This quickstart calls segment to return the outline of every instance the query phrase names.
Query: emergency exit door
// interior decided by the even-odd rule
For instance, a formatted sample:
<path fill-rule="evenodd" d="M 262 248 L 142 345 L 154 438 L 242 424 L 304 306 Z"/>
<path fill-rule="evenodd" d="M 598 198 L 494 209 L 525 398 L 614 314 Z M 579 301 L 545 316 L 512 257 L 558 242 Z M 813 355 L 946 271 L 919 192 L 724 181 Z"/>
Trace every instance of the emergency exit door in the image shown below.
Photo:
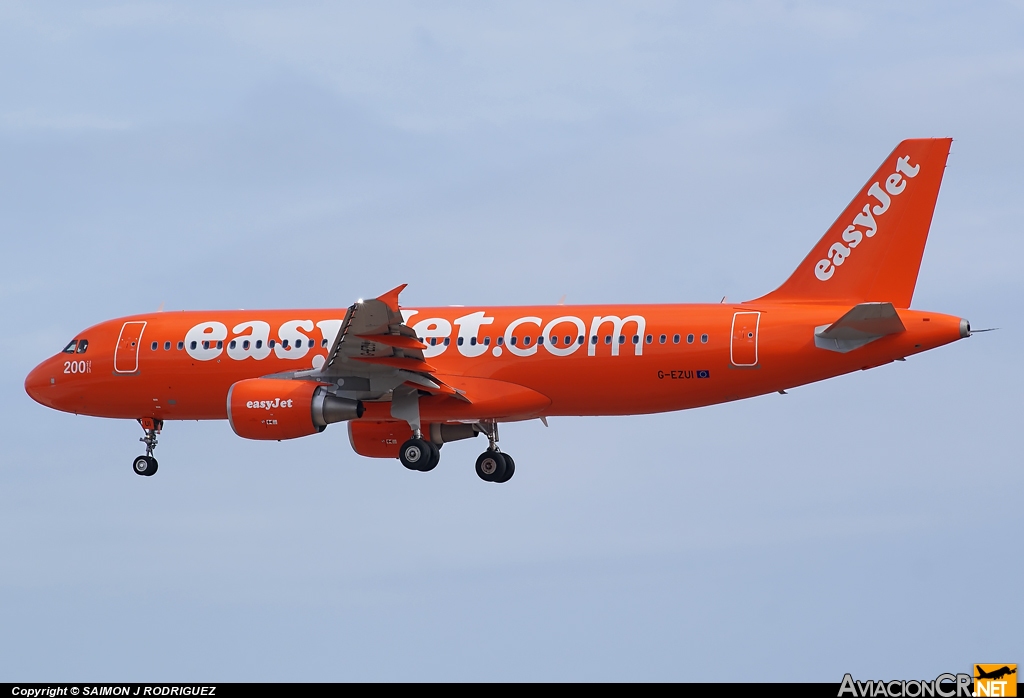
<path fill-rule="evenodd" d="M 138 369 L 138 360 L 142 334 L 147 323 L 143 321 L 126 321 L 121 330 L 115 350 L 114 361 L 115 373 L 135 373 Z"/>
<path fill-rule="evenodd" d="M 732 365 L 740 367 L 749 367 L 756 366 L 758 362 L 758 331 L 760 312 L 736 312 L 733 318 L 731 338 L 730 355 Z"/>

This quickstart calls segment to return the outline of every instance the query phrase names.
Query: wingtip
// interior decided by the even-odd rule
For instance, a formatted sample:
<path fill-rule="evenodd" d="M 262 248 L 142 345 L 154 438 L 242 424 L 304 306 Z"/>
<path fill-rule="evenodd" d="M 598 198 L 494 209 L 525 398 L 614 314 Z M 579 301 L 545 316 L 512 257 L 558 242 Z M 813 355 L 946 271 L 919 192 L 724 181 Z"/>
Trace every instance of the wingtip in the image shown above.
<path fill-rule="evenodd" d="M 387 304 L 393 311 L 398 312 L 399 308 L 398 299 L 401 292 L 406 288 L 408 284 L 402 284 L 376 298 Z"/>

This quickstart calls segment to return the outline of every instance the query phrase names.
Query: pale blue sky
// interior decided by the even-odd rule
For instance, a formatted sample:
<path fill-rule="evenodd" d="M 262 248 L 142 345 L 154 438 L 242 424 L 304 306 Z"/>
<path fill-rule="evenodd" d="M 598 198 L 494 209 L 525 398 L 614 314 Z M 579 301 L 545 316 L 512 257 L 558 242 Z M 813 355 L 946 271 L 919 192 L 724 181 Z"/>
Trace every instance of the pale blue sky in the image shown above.
<path fill-rule="evenodd" d="M 1003 3 L 547 3 L 193 4 L 0 3 L 0 341 L 0 628 L 0 680 L 346 680 L 350 679 L 839 680 L 847 670 L 859 678 L 929 678 L 979 662 L 1022 662 L 1021 617 L 1020 421 L 1024 158 L 1024 4 Z M 501 488 L 480 482 L 471 468 L 481 442 L 448 445 L 439 468 L 426 476 L 352 454 L 344 427 L 286 444 L 237 439 L 225 422 L 167 424 L 157 453 L 162 469 L 152 480 L 130 473 L 141 432 L 136 424 L 59 414 L 31 402 L 21 386 L 27 372 L 84 327 L 108 318 L 164 308 L 340 307 L 407 282 L 408 305 L 623 302 L 700 302 L 757 297 L 785 278 L 897 142 L 926 135 L 955 138 L 913 305 L 1004 329 L 875 370 L 748 401 L 674 414 L 510 424 L 501 442 L 517 461 L 516 479 Z"/>

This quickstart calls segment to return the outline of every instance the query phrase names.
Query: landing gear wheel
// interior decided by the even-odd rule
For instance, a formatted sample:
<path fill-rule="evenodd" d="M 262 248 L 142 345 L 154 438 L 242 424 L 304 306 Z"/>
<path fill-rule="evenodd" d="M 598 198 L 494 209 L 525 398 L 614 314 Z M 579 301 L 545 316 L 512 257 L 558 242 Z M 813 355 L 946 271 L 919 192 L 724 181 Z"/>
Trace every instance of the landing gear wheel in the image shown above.
<path fill-rule="evenodd" d="M 151 476 L 157 472 L 158 467 L 158 463 L 156 459 L 150 456 L 138 456 L 133 463 L 133 469 L 136 474 L 143 476 Z"/>
<path fill-rule="evenodd" d="M 504 474 L 500 479 L 495 477 L 494 482 L 503 483 L 508 481 L 513 477 L 515 470 L 515 463 L 511 456 L 506 453 L 499 454 L 504 458 L 506 468 Z"/>
<path fill-rule="evenodd" d="M 399 459 L 406 468 L 412 470 L 421 470 L 431 462 L 433 455 L 430 443 L 422 439 L 413 438 L 405 442 L 400 449 Z"/>
<path fill-rule="evenodd" d="M 424 440 L 430 450 L 429 458 L 421 464 L 421 465 L 418 469 L 423 472 L 427 472 L 434 469 L 438 465 L 440 457 L 440 450 L 439 446 L 428 440 Z"/>
<path fill-rule="evenodd" d="M 476 462 L 476 471 L 479 477 L 485 481 L 490 482 L 502 482 L 501 478 L 505 476 L 506 470 L 506 461 L 504 456 L 499 452 L 489 449 L 480 455 Z"/>

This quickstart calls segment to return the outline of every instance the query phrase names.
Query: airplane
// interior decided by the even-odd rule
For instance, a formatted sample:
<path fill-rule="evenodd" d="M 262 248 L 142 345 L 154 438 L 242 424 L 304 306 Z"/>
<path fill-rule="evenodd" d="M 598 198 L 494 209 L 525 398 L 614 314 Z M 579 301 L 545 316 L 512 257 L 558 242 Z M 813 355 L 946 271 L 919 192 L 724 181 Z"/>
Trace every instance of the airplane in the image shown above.
<path fill-rule="evenodd" d="M 1009 675 L 1016 673 L 1016 665 L 1011 670 L 1010 666 L 1005 665 L 998 669 L 988 672 L 981 669 L 980 665 L 976 665 L 976 674 L 975 678 L 980 679 L 990 679 L 997 680 Z"/>
<path fill-rule="evenodd" d="M 484 435 L 489 445 L 476 461 L 476 474 L 484 481 L 502 483 L 512 479 L 516 461 L 499 447 L 499 424 L 558 416 L 631 415 L 683 410 L 766 394 L 893 362 L 971 336 L 970 322 L 955 316 L 909 309 L 952 139 L 907 139 L 897 146 L 791 275 L 775 291 L 742 303 L 491 307 L 401 307 L 398 298 L 405 285 L 342 309 L 158 312 L 115 319 L 87 328 L 28 375 L 24 388 L 35 401 L 62 412 L 139 421 L 146 452 L 133 461 L 134 472 L 147 477 L 157 473 L 156 440 L 167 420 L 227 420 L 238 437 L 278 441 L 321 433 L 330 424 L 346 422 L 352 448 L 363 457 L 396 458 L 409 470 L 425 472 L 437 467 L 443 444 Z"/>

